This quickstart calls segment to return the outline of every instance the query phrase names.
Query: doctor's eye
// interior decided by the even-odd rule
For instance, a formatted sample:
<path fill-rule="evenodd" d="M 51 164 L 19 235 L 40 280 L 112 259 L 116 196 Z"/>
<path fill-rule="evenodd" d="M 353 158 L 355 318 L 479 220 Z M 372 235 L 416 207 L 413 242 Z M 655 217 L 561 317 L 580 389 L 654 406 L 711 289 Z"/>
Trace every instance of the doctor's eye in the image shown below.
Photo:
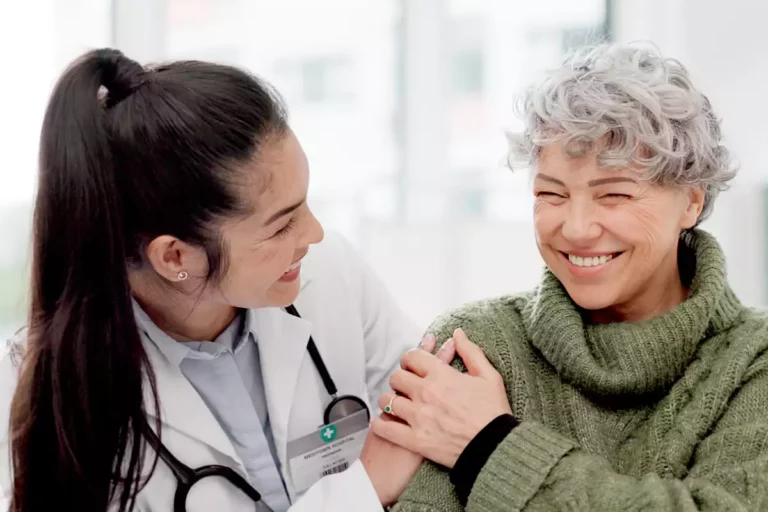
<path fill-rule="evenodd" d="M 288 223 L 282 228 L 276 232 L 274 236 L 277 237 L 281 237 L 287 235 L 295 227 L 296 223 L 295 218 L 291 217 Z"/>

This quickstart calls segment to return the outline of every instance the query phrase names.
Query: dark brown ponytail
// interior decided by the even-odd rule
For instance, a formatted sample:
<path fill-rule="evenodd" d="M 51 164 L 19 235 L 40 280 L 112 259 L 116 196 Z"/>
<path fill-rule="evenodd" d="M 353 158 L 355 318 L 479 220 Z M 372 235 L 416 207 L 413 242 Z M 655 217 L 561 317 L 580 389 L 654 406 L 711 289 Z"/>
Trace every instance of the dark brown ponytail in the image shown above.
<path fill-rule="evenodd" d="M 75 510 L 79 512 L 104 512 L 110 507 L 122 512 L 133 509 L 137 493 L 152 468 L 145 468 L 143 435 L 149 427 L 144 396 L 145 378 L 155 399 L 151 407 L 159 407 L 153 374 L 133 317 L 128 271 L 144 264 L 143 250 L 154 237 L 167 233 L 207 249 L 212 276 L 221 269 L 222 255 L 215 229 L 217 219 L 243 211 L 232 184 L 233 164 L 249 161 L 264 136 L 286 130 L 285 114 L 276 96 L 260 81 L 237 69 L 205 63 L 181 61 L 148 71 L 113 49 L 91 51 L 73 64 L 62 76 L 50 99 L 41 134 L 39 182 L 34 214 L 32 298 L 27 346 L 12 407 L 10 436 L 13 470 L 12 511 Z"/>

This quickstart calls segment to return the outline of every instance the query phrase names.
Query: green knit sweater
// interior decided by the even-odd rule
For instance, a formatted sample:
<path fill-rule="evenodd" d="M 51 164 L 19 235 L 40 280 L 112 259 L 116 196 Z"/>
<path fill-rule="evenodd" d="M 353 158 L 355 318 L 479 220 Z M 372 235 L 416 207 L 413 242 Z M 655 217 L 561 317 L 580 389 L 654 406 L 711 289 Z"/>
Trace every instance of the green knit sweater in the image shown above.
<path fill-rule="evenodd" d="M 685 238 L 681 247 L 681 275 L 691 275 L 689 299 L 668 313 L 639 323 L 589 324 L 555 277 L 547 271 L 535 292 L 474 303 L 439 318 L 432 329 L 442 341 L 461 326 L 503 376 L 513 413 L 521 422 L 496 449 L 476 480 L 466 510 L 475 512 L 528 511 L 767 511 L 768 503 L 768 316 L 741 305 L 726 283 L 724 256 L 715 239 L 700 230 Z M 393 510 L 400 512 L 446 512 L 462 510 L 445 469 L 426 462 Z"/>

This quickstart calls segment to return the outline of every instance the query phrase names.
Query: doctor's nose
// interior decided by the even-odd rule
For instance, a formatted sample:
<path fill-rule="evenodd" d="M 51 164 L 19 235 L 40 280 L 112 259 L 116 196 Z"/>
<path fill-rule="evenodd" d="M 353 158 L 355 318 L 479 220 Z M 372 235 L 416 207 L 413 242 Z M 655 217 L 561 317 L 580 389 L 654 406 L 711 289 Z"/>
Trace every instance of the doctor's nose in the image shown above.
<path fill-rule="evenodd" d="M 308 221 L 309 225 L 305 231 L 305 240 L 302 239 L 303 245 L 310 245 L 320 243 L 324 238 L 324 229 L 319 221 L 311 211 L 308 212 Z"/>

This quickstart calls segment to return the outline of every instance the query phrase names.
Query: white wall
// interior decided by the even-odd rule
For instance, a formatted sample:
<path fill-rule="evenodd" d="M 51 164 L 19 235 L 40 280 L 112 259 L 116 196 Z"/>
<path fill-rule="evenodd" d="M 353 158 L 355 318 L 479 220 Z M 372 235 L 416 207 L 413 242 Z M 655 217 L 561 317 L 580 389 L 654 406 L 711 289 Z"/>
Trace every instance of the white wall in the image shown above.
<path fill-rule="evenodd" d="M 744 303 L 762 305 L 767 303 L 768 290 L 765 207 L 763 198 L 768 168 L 768 103 L 765 91 L 768 84 L 768 32 L 765 21 L 768 17 L 768 3 L 754 0 L 616 0 L 613 23 L 615 39 L 620 42 L 651 40 L 667 55 L 678 59 L 689 68 L 694 82 L 710 99 L 715 110 L 722 120 L 726 142 L 739 158 L 742 168 L 731 189 L 722 194 L 717 203 L 714 216 L 704 227 L 716 234 L 725 248 L 731 284 Z"/>
<path fill-rule="evenodd" d="M 30 255 L 29 234 L 31 226 L 31 208 L 36 186 L 39 134 L 49 95 L 60 74 L 73 59 L 89 49 L 108 45 L 110 40 L 110 0 L 45 0 L 25 1 L 0 1 L 0 122 L 0 230 L 0 339 L 4 339 L 23 325 L 26 315 L 28 262 Z"/>
<path fill-rule="evenodd" d="M 532 223 L 523 221 L 511 222 L 456 222 L 451 224 L 449 230 L 436 229 L 434 224 L 425 224 L 419 227 L 412 225 L 369 225 L 362 242 L 367 260 L 395 295 L 399 305 L 424 327 L 437 316 L 466 302 L 530 290 L 539 282 L 544 266 L 535 244 Z"/>

